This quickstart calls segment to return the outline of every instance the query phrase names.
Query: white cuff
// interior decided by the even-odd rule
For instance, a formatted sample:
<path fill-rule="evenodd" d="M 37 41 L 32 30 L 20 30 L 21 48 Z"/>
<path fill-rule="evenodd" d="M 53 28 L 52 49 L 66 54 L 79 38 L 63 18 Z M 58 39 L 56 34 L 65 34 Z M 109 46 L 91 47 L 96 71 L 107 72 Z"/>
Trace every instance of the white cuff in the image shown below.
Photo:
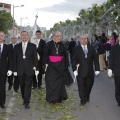
<path fill-rule="evenodd" d="M 99 75 L 100 73 L 100 71 L 95 71 L 95 75 Z"/>
<path fill-rule="evenodd" d="M 108 69 L 108 76 L 111 77 L 112 77 L 112 70 L 110 69 Z"/>
<path fill-rule="evenodd" d="M 8 70 L 7 75 L 7 76 L 11 76 L 12 75 L 12 71 Z"/>
<path fill-rule="evenodd" d="M 17 76 L 17 72 L 12 73 L 15 75 L 13 76 Z"/>

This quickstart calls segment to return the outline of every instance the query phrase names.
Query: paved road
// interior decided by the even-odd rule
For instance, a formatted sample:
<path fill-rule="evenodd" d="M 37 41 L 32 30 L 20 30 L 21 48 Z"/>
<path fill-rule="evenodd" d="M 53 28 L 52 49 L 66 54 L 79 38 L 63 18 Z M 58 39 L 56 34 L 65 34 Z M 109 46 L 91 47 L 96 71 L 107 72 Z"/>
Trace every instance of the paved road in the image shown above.
<path fill-rule="evenodd" d="M 106 72 L 102 72 L 99 76 L 95 77 L 95 82 L 92 91 L 91 95 L 90 102 L 86 104 L 82 109 L 80 106 L 80 102 L 77 89 L 77 85 L 75 82 L 71 87 L 67 88 L 68 96 L 69 94 L 69 99 L 66 101 L 60 104 L 58 104 L 53 106 L 48 104 L 45 100 L 45 90 L 41 90 L 37 89 L 32 91 L 31 108 L 30 110 L 25 110 L 23 105 L 22 104 L 22 100 L 19 92 L 16 96 L 12 91 L 7 92 L 7 101 L 6 103 L 7 109 L 3 110 L 0 109 L 0 120 L 5 120 L 1 118 L 6 118 L 6 120 L 120 120 L 120 107 L 118 107 L 114 96 L 114 80 L 107 77 L 107 76 Z"/>

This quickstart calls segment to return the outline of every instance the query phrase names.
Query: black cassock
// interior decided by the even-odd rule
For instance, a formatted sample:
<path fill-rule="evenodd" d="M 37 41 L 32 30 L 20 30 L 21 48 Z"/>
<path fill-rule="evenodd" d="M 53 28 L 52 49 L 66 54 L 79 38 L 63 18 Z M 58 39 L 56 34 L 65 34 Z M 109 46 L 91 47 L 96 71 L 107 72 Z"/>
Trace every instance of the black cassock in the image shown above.
<path fill-rule="evenodd" d="M 65 100 L 67 99 L 67 95 L 65 87 L 65 79 L 64 74 L 66 70 L 66 69 L 68 66 L 68 59 L 64 44 L 61 42 L 57 43 L 56 44 L 53 40 L 48 43 L 47 43 L 44 56 L 44 60 L 48 65 L 48 67 L 45 75 L 46 87 L 46 100 L 51 103 L 62 102 L 60 101 Z M 55 61 L 57 57 L 61 59 L 62 60 L 56 61 Z M 58 48 L 58 52 L 57 50 Z"/>

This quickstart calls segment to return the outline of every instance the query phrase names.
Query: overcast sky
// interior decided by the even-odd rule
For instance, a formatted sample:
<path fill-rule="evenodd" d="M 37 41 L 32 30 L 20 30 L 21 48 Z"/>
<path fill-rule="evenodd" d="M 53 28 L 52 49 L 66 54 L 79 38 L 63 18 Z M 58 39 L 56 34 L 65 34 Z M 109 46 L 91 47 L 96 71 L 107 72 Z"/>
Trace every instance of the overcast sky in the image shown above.
<path fill-rule="evenodd" d="M 87 8 L 91 7 L 92 5 L 93 4 L 98 3 L 96 4 L 101 4 L 107 1 L 108 0 L 0 0 L 0 2 L 10 3 L 11 4 L 16 6 L 20 5 L 24 5 L 24 7 L 15 7 L 14 11 L 15 17 L 15 19 L 18 25 L 20 25 L 21 23 L 21 18 L 24 18 L 29 17 L 26 19 L 22 19 L 22 26 L 23 25 L 28 25 L 28 24 L 32 26 L 34 25 L 35 17 L 38 11 L 38 17 L 37 24 L 41 27 L 46 27 L 48 29 L 52 27 L 53 27 L 54 24 L 60 21 L 65 21 L 66 19 L 70 19 L 72 20 L 76 18 L 80 10 L 80 9 Z"/>

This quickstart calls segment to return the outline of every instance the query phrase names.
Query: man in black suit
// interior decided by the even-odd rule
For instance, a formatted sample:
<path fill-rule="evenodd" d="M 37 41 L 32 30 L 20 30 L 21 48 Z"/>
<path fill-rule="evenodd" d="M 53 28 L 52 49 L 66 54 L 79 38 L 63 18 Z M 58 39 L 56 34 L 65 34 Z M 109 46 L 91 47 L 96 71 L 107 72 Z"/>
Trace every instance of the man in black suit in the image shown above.
<path fill-rule="evenodd" d="M 30 101 L 31 93 L 31 89 L 33 77 L 34 73 L 37 76 L 39 74 L 38 67 L 38 63 L 36 47 L 35 45 L 29 42 L 29 36 L 27 32 L 26 31 L 22 31 L 21 34 L 21 38 L 22 42 L 16 45 L 14 49 L 13 63 L 14 69 L 13 67 L 14 72 L 14 76 L 18 76 L 19 81 L 21 90 L 22 97 L 23 99 L 23 103 L 25 107 L 25 109 L 31 108 L 30 107 L 29 105 Z M 33 70 L 37 69 L 36 70 L 36 71 Z"/>
<path fill-rule="evenodd" d="M 4 39 L 4 34 L 1 30 L 0 33 L 0 106 L 1 108 L 5 108 L 4 104 L 5 106 L 6 94 L 6 86 L 5 88 L 6 84 L 6 77 L 7 75 L 10 76 L 12 75 L 12 57 L 11 52 L 8 45 L 7 45 L 3 43 Z M 9 61 L 9 65 L 8 67 L 8 63 Z M 8 69 L 8 73 L 7 71 Z"/>
<path fill-rule="evenodd" d="M 76 43 L 72 37 L 71 40 L 69 43 L 69 49 L 70 57 L 72 60 L 72 51 L 76 44 Z"/>
<path fill-rule="evenodd" d="M 115 44 L 117 45 L 112 46 L 112 49 L 111 49 L 109 61 L 108 74 L 109 77 L 112 77 L 112 73 L 114 73 L 115 87 L 115 94 L 116 100 L 118 104 L 119 107 L 120 105 L 120 62 L 119 64 L 120 60 L 120 36 L 117 38 L 119 39 L 119 43 Z"/>
<path fill-rule="evenodd" d="M 99 64 L 98 57 L 94 48 L 90 45 L 88 45 L 88 43 L 87 36 L 85 35 L 81 35 L 80 38 L 80 45 L 74 48 L 73 51 L 72 62 L 72 66 L 75 76 L 77 75 L 77 71 L 75 71 L 77 68 L 77 64 L 79 64 L 77 80 L 78 86 L 79 94 L 81 101 L 81 105 L 85 105 L 87 101 L 88 102 L 90 98 L 90 96 L 91 91 L 94 81 L 94 72 L 93 63 L 94 61 L 95 69 L 95 74 L 98 75 L 99 73 Z"/>
<path fill-rule="evenodd" d="M 8 81 L 9 87 L 8 85 L 8 90 L 11 90 L 12 86 L 13 85 L 15 93 L 16 92 L 18 92 L 19 86 L 18 76 L 14 76 L 12 73 L 12 75 L 8 77 Z M 12 43 L 8 45 L 10 46 L 9 47 L 12 53 L 10 54 L 12 54 L 12 58 L 13 58 L 13 54 L 15 45 L 17 44 L 17 40 L 16 36 L 12 36 L 11 39 L 12 39 Z M 13 84 L 13 80 L 14 78 L 14 82 Z M 9 63 L 8 62 L 8 64 L 9 64 Z"/>
<path fill-rule="evenodd" d="M 36 77 L 34 74 L 33 83 L 33 89 L 37 88 L 35 87 L 44 88 L 42 85 L 42 75 L 44 72 L 43 58 L 44 52 L 45 42 L 42 38 L 41 40 L 42 34 L 40 30 L 37 30 L 36 33 L 36 44 L 37 54 L 38 60 L 39 74 L 37 79 L 36 81 Z M 37 81 L 38 79 L 38 83 Z"/>

